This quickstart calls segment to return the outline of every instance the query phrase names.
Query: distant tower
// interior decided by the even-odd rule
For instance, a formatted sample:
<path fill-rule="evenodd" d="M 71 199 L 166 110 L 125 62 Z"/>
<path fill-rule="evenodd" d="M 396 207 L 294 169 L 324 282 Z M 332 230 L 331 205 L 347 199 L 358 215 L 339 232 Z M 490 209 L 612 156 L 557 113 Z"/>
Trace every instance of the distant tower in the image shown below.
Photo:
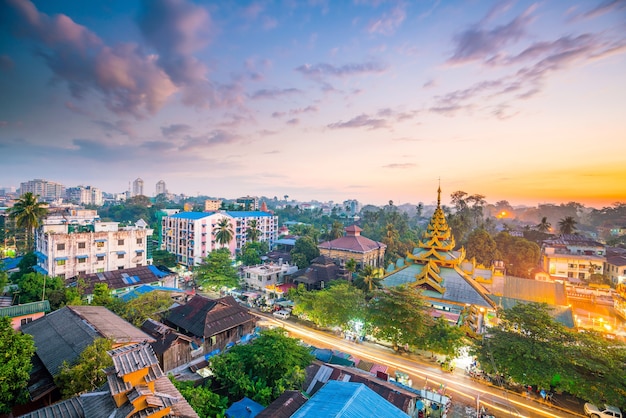
<path fill-rule="evenodd" d="M 156 194 L 157 196 L 161 194 L 167 194 L 167 190 L 165 182 L 162 180 L 161 180 L 156 183 Z"/>
<path fill-rule="evenodd" d="M 135 196 L 144 195 L 144 182 L 141 178 L 137 178 L 133 183 L 132 196 Z"/>

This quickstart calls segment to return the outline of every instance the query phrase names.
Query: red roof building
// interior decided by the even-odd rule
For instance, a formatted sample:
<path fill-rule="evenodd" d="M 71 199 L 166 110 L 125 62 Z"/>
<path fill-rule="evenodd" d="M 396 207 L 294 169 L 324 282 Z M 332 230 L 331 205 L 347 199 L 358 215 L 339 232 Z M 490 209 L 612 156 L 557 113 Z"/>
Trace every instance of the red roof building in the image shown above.
<path fill-rule="evenodd" d="M 321 254 L 330 258 L 344 263 L 353 258 L 358 264 L 361 269 L 366 265 L 370 265 L 374 267 L 384 267 L 384 256 L 386 248 L 386 244 L 372 240 L 361 235 L 362 229 L 356 225 L 352 225 L 345 228 L 345 235 L 334 240 L 324 242 L 318 245 Z"/>

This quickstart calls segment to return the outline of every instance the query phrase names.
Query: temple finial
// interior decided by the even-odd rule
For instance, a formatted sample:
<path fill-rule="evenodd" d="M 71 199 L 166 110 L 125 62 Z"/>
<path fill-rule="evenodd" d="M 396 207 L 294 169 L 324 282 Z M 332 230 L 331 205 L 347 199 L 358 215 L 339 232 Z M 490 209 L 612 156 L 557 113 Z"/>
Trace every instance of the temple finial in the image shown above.
<path fill-rule="evenodd" d="M 437 203 L 437 207 L 440 207 L 441 189 L 440 184 L 440 177 L 439 179 L 438 196 Z"/>

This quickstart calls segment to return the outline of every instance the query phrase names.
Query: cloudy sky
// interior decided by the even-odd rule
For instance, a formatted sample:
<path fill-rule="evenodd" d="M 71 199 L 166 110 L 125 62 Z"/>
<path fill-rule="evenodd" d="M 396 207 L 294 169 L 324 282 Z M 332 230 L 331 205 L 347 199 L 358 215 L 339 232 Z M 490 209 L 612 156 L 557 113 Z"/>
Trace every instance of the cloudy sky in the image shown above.
<path fill-rule="evenodd" d="M 439 178 L 445 197 L 455 190 L 484 194 L 489 202 L 505 199 L 514 204 L 576 201 L 598 206 L 626 200 L 626 0 L 479 1 L 289 0 L 243 2 L 172 0 L 73 0 L 59 1 L 0 0 L 0 186 L 12 186 L 37 177 L 72 185 L 91 185 L 112 193 L 126 191 L 131 180 L 142 177 L 147 195 L 153 195 L 156 181 L 163 179 L 170 192 L 231 198 L 247 194 L 338 201 L 353 198 L 372 204 L 434 202 Z"/>

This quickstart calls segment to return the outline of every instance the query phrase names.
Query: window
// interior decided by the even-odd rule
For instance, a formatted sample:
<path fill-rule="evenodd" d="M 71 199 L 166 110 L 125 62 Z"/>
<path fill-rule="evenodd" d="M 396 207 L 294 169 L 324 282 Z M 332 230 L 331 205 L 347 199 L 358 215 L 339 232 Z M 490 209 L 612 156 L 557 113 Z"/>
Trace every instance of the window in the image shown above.
<path fill-rule="evenodd" d="M 143 239 L 141 238 L 137 238 L 136 242 L 139 246 L 140 245 L 143 243 Z"/>
<path fill-rule="evenodd" d="M 137 265 L 136 263 L 136 267 L 141 267 L 142 265 L 142 263 L 138 263 Z"/>
<path fill-rule="evenodd" d="M 29 323 L 32 322 L 32 318 L 30 317 L 26 318 L 22 318 L 21 321 L 21 325 L 24 325 Z"/>
<path fill-rule="evenodd" d="M 101 255 L 99 256 L 97 256 L 97 261 L 104 261 L 105 257 Z"/>
<path fill-rule="evenodd" d="M 118 266 L 117 269 L 119 270 L 123 270 L 124 268 L 124 266 Z"/>
<path fill-rule="evenodd" d="M 210 339 L 210 344 L 211 346 L 216 344 L 216 336 L 211 336 Z"/>
<path fill-rule="evenodd" d="M 117 254 L 117 258 L 120 259 L 124 259 L 124 254 Z"/>
<path fill-rule="evenodd" d="M 63 280 L 65 279 L 66 275 L 64 274 L 57 274 L 57 276 Z"/>
<path fill-rule="evenodd" d="M 104 272 L 104 268 L 99 268 L 95 271 L 98 273 L 102 273 Z"/>
<path fill-rule="evenodd" d="M 62 259 L 61 260 L 57 260 L 56 263 L 57 266 L 62 266 L 66 264 L 66 260 Z"/>
<path fill-rule="evenodd" d="M 124 239 L 118 239 L 118 246 L 120 246 L 124 245 Z"/>
<path fill-rule="evenodd" d="M 65 243 L 61 243 L 57 244 L 57 251 L 64 251 L 65 249 Z"/>
<path fill-rule="evenodd" d="M 78 245 L 78 249 L 85 249 L 86 247 L 86 243 L 84 242 L 79 242 Z"/>
<path fill-rule="evenodd" d="M 578 276 L 579 279 L 584 280 L 585 278 L 585 273 L 579 273 Z"/>
<path fill-rule="evenodd" d="M 78 261 L 79 264 L 83 264 L 87 262 L 85 261 L 88 259 L 84 258 L 79 258 Z"/>
<path fill-rule="evenodd" d="M 103 248 L 104 246 L 104 242 L 97 242 L 96 244 L 97 248 Z"/>

